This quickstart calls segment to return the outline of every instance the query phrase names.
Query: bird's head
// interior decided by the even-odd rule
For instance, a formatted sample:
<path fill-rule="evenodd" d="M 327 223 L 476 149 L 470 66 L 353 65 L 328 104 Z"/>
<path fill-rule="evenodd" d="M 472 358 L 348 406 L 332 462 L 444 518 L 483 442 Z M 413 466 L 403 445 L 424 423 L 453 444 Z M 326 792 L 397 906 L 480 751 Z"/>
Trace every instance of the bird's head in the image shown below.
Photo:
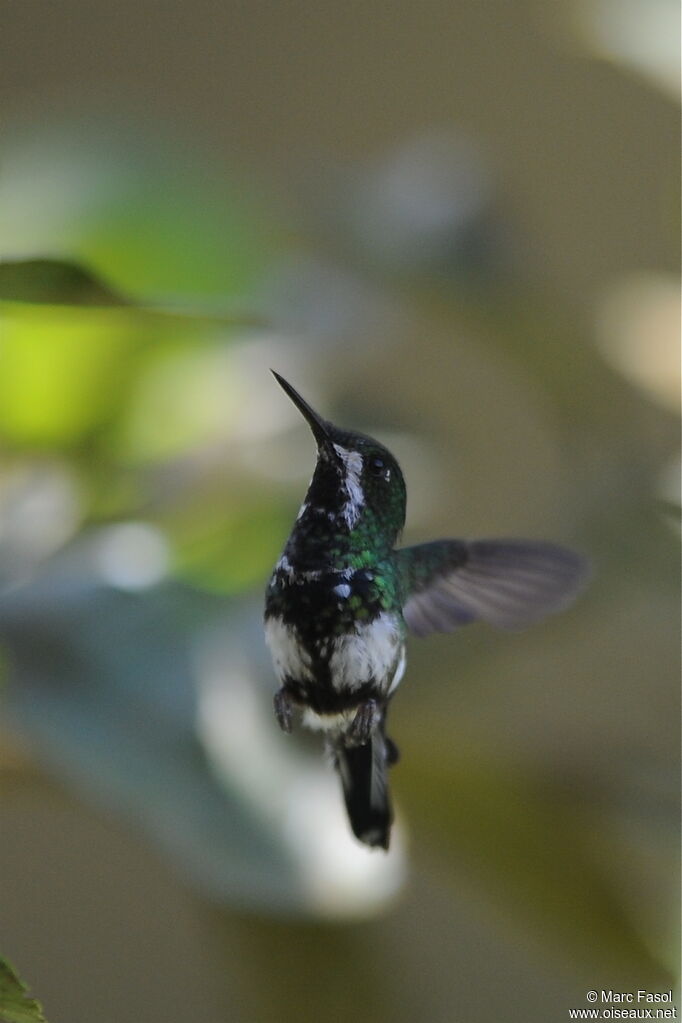
<path fill-rule="evenodd" d="M 393 543 L 404 525 L 406 500 L 406 488 L 401 470 L 396 459 L 386 447 L 371 437 L 354 431 L 343 430 L 320 416 L 285 379 L 273 371 L 275 378 L 309 424 L 317 444 L 317 462 L 304 505 L 317 512 L 322 512 L 342 530 L 352 531 L 357 530 L 376 532 L 377 539 Z"/>

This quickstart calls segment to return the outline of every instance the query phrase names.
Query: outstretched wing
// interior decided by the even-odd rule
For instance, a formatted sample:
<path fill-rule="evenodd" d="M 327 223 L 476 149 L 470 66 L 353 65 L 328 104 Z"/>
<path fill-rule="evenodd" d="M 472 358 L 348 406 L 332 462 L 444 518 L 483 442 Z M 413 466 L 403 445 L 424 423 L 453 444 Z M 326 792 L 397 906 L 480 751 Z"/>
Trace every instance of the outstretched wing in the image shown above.
<path fill-rule="evenodd" d="M 410 631 L 420 637 L 436 631 L 446 632 L 473 621 L 483 621 L 502 629 L 520 629 L 567 607 L 584 587 L 589 576 L 588 563 L 579 555 L 567 549 L 550 543 L 521 540 L 443 540 L 399 550 L 397 554 L 405 596 L 403 614 Z"/>

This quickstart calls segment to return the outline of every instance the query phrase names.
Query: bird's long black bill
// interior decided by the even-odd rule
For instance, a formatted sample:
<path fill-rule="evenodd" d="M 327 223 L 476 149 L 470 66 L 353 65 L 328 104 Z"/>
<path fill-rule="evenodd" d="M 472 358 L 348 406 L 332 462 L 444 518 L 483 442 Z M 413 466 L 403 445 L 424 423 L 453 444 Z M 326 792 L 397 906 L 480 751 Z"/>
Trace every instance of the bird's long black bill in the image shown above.
<path fill-rule="evenodd" d="M 283 377 L 275 371 L 271 370 L 276 380 L 309 424 L 317 442 L 330 448 L 333 446 L 329 435 L 327 423 Z"/>
<path fill-rule="evenodd" d="M 388 849 L 393 817 L 387 778 L 387 753 L 384 735 L 377 731 L 366 745 L 358 746 L 336 746 L 334 750 L 336 767 L 341 780 L 346 807 L 352 831 L 359 840 L 368 846 Z"/>

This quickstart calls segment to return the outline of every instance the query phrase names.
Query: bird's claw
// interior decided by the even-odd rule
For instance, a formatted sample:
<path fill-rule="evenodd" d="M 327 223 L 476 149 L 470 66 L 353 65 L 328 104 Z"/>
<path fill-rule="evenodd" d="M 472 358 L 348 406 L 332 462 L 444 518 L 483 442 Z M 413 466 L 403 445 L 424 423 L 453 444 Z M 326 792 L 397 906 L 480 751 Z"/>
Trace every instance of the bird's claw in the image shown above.
<path fill-rule="evenodd" d="M 358 746 L 364 745 L 370 740 L 373 730 L 380 721 L 381 713 L 375 700 L 369 699 L 359 705 L 346 737 L 349 745 Z"/>

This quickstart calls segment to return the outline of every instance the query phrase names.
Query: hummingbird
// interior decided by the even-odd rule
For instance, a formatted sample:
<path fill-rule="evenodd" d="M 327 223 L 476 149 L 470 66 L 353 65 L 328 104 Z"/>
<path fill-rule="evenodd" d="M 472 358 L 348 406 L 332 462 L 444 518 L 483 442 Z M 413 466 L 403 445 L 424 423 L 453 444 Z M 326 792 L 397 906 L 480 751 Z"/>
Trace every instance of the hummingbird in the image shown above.
<path fill-rule="evenodd" d="M 275 717 L 283 731 L 289 733 L 296 713 L 307 727 L 321 732 L 340 780 L 350 826 L 357 839 L 368 846 L 388 850 L 393 816 L 387 770 L 399 760 L 398 748 L 386 733 L 388 707 L 405 671 L 407 634 L 423 637 L 434 632 L 449 632 L 477 620 L 501 629 L 520 629 L 567 607 L 583 587 L 588 573 L 584 557 L 550 542 L 513 539 L 447 539 L 396 549 L 406 515 L 406 485 L 396 458 L 378 441 L 359 432 L 342 429 L 321 417 L 285 379 L 273 370 L 274 377 L 310 426 L 317 446 L 317 461 L 305 499 L 266 589 L 264 628 L 279 684 L 274 700 Z"/>

